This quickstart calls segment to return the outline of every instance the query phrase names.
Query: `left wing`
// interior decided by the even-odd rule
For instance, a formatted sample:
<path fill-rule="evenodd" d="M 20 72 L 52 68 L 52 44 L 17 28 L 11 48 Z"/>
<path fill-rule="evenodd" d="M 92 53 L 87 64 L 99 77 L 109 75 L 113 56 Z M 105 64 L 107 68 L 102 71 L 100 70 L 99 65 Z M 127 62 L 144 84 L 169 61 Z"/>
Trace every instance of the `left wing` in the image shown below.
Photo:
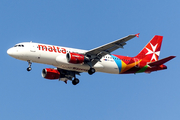
<path fill-rule="evenodd" d="M 91 63 L 93 67 L 98 61 L 100 61 L 101 58 L 106 55 L 109 54 L 119 48 L 123 48 L 124 45 L 126 45 L 126 42 L 131 39 L 135 37 L 139 37 L 139 32 L 138 34 L 126 36 L 127 37 L 122 38 L 112 42 L 99 47 L 93 49 L 88 51 L 88 52 L 85 53 L 85 55 L 89 57 L 91 59 Z"/>

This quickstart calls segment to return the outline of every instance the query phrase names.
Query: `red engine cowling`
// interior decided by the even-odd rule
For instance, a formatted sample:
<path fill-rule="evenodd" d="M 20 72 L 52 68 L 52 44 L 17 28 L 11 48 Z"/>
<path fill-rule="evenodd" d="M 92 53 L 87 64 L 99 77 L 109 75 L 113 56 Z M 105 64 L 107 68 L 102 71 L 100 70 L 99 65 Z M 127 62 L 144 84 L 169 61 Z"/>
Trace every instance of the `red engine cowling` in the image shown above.
<path fill-rule="evenodd" d="M 42 77 L 48 79 L 54 80 L 55 79 L 59 79 L 60 77 L 60 72 L 58 70 L 50 68 L 45 68 L 47 69 L 43 69 L 42 72 Z"/>
<path fill-rule="evenodd" d="M 84 55 L 76 53 L 67 53 L 66 58 L 67 56 L 67 61 L 70 63 L 76 64 L 80 64 L 84 63 L 85 59 Z"/>

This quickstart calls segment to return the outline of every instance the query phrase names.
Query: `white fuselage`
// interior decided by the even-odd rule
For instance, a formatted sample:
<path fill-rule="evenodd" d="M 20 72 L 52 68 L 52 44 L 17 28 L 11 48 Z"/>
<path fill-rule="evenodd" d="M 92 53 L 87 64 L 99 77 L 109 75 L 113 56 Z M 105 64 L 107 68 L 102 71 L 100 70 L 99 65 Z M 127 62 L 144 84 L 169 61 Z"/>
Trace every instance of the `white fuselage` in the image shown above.
<path fill-rule="evenodd" d="M 66 56 L 67 53 L 71 52 L 76 53 L 83 54 L 88 51 L 87 50 L 83 50 L 65 47 L 38 43 L 28 42 L 22 42 L 24 43 L 20 43 L 9 49 L 8 49 L 7 53 L 11 56 L 17 59 L 23 60 L 24 61 L 28 61 L 28 60 L 32 62 L 45 64 L 52 65 L 58 68 L 74 71 L 82 72 L 86 72 L 90 69 L 89 65 L 85 64 L 74 64 L 68 63 Z M 113 60 L 113 56 L 111 55 L 107 55 L 103 57 L 102 57 L 100 61 L 96 63 L 93 67 L 98 72 L 102 72 L 115 74 L 119 74 L 119 70 L 117 65 L 115 61 Z"/>

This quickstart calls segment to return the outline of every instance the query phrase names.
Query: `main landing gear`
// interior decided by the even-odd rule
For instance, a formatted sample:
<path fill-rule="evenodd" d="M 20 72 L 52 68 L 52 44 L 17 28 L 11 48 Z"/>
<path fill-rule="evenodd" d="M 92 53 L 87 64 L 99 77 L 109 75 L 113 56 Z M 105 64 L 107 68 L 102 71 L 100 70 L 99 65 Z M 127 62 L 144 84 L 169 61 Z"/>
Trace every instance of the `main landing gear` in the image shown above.
<path fill-rule="evenodd" d="M 32 63 L 29 59 L 27 62 L 28 62 L 28 66 L 29 66 L 27 69 L 27 71 L 31 71 L 33 69 L 31 67 Z"/>
<path fill-rule="evenodd" d="M 74 80 L 72 80 L 72 84 L 75 85 L 77 85 L 79 83 L 79 79 L 77 79 L 74 75 Z M 95 73 L 96 72 L 94 68 L 90 68 L 88 71 L 89 75 L 91 75 Z"/>
<path fill-rule="evenodd" d="M 76 78 L 74 74 L 74 80 L 72 80 L 72 83 L 73 85 L 77 85 L 79 83 L 79 79 Z M 94 68 L 90 68 L 88 71 L 89 75 L 91 75 L 95 73 L 96 72 Z"/>
<path fill-rule="evenodd" d="M 90 69 L 88 71 L 89 75 L 91 75 L 95 73 L 97 71 L 93 68 L 92 67 L 92 63 L 91 62 L 87 62 L 88 66 L 89 64 Z"/>
<path fill-rule="evenodd" d="M 88 71 L 89 75 L 91 75 L 95 73 L 96 72 L 94 68 L 90 68 Z"/>
<path fill-rule="evenodd" d="M 73 85 L 77 85 L 79 83 L 79 79 L 75 78 L 74 79 L 72 82 Z"/>

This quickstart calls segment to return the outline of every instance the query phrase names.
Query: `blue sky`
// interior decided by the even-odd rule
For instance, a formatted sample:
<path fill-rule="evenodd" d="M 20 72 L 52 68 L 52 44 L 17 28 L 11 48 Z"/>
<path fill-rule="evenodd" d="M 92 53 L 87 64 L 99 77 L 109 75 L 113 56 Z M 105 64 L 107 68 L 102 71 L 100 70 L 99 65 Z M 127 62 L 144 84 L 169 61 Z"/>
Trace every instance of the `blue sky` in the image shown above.
<path fill-rule="evenodd" d="M 89 1 L 83 0 L 76 1 L 70 0 L 56 0 L 58 1 L 36 0 L 27 1 L 21 0 L 0 0 L 0 17 L 1 67 L 0 94 L 0 119 L 5 120 L 41 120 L 57 120 L 61 119 L 66 120 L 121 120 L 157 120 L 161 119 L 166 120 L 172 119 L 179 120 L 180 116 L 180 99 L 179 54 L 180 35 L 179 32 L 180 24 L 179 7 L 180 1 L 174 0 L 153 0 L 149 1 L 139 0 L 128 0 L 124 1 L 116 0 L 111 1 L 103 0 L 93 0 Z M 30 41 L 49 44 L 78 48 L 89 50 L 128 35 L 140 33 L 140 38 L 135 38 L 129 41 L 123 49 L 119 49 L 112 53 L 122 55 L 135 56 L 147 43 L 154 35 L 163 35 L 164 37 L 161 50 L 160 59 L 172 55 L 178 56 L 167 63 L 168 69 L 163 71 L 156 72 L 149 74 L 144 73 L 127 75 L 117 75 L 101 73 L 96 73 L 91 76 L 86 73 L 79 75 L 80 82 L 77 86 L 73 86 L 69 81 L 67 85 L 62 82 L 47 80 L 41 77 L 41 72 L 43 68 L 53 67 L 52 66 L 33 63 L 31 72 L 26 72 L 27 62 L 14 59 L 7 55 L 6 50 L 20 42 Z"/>

